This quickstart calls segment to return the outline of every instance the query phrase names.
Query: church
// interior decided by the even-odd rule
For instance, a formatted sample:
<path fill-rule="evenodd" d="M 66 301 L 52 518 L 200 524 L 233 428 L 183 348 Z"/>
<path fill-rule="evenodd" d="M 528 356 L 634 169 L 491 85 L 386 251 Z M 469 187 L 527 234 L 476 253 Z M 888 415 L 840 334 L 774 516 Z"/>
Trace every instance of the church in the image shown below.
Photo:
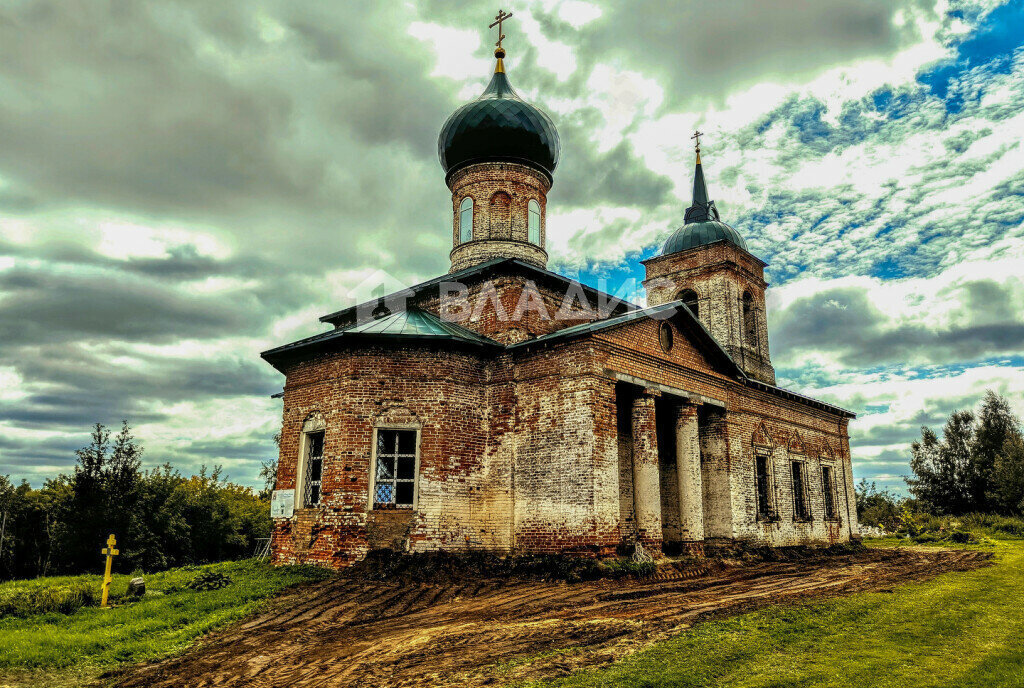
<path fill-rule="evenodd" d="M 438 550 L 609 556 L 643 550 L 655 556 L 701 551 L 703 543 L 742 541 L 775 546 L 838 543 L 858 537 L 848 426 L 852 412 L 776 386 L 769 348 L 763 261 L 749 252 L 741 232 L 723 222 L 706 186 L 698 139 L 691 205 L 659 254 L 644 261 L 646 304 L 644 308 L 547 270 L 546 209 L 561 151 L 555 122 L 512 90 L 499 38 L 494 75 L 482 95 L 453 112 L 440 131 L 438 152 L 451 198 L 451 268 L 447 275 L 320 317 L 332 330 L 266 351 L 261 357 L 285 376 L 280 451 L 272 539 L 272 561 L 345 567 L 375 549 L 415 552 Z"/>

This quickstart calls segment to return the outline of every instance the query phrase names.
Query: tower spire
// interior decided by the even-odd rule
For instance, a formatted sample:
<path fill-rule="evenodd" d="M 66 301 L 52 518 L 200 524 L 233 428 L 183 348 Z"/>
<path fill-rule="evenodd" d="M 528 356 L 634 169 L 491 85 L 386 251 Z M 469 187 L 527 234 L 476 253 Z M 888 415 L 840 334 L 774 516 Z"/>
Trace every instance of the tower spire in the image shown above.
<path fill-rule="evenodd" d="M 719 215 L 714 201 L 710 200 L 702 167 L 700 144 L 700 137 L 704 134 L 698 130 L 690 137 L 696 141 L 695 145 L 696 161 L 693 188 L 692 202 L 685 214 L 685 224 L 712 220 L 719 221 Z"/>

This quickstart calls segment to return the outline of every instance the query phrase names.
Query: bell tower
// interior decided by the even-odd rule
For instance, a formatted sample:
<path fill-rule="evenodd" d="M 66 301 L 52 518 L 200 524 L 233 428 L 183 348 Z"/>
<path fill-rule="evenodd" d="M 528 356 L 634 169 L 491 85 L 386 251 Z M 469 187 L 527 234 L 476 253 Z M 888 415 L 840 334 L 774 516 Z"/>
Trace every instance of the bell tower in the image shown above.
<path fill-rule="evenodd" d="M 699 135 L 697 131 L 696 158 L 692 203 L 685 213 L 684 224 L 669 237 L 660 255 L 643 261 L 646 271 L 647 305 L 658 305 L 678 300 L 688 307 L 710 333 L 749 377 L 775 385 L 775 373 L 770 361 L 765 297 L 764 262 L 749 253 L 743 238 L 736 230 L 721 221 L 715 202 L 709 199 L 701 161 Z"/>
<path fill-rule="evenodd" d="M 546 195 L 553 182 L 553 173 L 558 161 L 560 145 L 557 131 L 550 117 L 540 109 L 523 100 L 512 88 L 505 70 L 501 26 L 512 14 L 501 11 L 492 25 L 499 29 L 495 52 L 495 71 L 485 91 L 476 99 L 458 108 L 442 127 L 438 144 L 439 156 L 452 197 L 453 228 L 452 232 L 451 273 L 496 258 L 515 258 L 546 268 Z"/>

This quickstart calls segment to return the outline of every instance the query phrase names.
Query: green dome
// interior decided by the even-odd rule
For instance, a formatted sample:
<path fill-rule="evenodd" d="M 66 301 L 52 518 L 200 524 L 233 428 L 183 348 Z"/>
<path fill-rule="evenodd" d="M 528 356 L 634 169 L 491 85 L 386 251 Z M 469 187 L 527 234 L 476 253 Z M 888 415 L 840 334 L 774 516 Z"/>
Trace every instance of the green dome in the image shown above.
<path fill-rule="evenodd" d="M 682 225 L 667 239 L 661 255 L 666 255 L 723 241 L 728 242 L 747 251 L 747 247 L 743 238 L 736 230 L 724 223 L 716 220 L 710 220 Z"/>
<path fill-rule="evenodd" d="M 511 161 L 526 164 L 543 172 L 550 178 L 558 162 L 560 147 L 558 134 L 552 119 L 540 109 L 525 101 L 513 91 L 499 59 L 498 69 L 483 94 L 455 111 L 442 127 L 438 142 L 438 152 L 441 164 L 448 175 L 469 164 L 488 161 Z"/>

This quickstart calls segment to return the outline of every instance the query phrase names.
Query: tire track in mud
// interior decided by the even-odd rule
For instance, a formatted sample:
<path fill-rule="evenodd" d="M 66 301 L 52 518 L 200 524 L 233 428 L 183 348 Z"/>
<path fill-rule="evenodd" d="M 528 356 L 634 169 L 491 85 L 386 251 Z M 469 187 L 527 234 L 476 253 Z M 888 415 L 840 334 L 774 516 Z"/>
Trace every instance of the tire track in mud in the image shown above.
<path fill-rule="evenodd" d="M 340 578 L 289 591 L 261 615 L 212 634 L 185 655 L 131 668 L 116 676 L 118 687 L 279 687 L 476 686 L 563 675 L 577 668 L 609 662 L 703 619 L 718 617 L 767 605 L 881 589 L 951 571 L 967 571 L 988 564 L 992 555 L 976 551 L 895 549 L 747 566 L 705 567 L 696 578 L 683 571 L 643 581 L 602 581 L 573 584 L 482 580 L 441 583 L 368 581 Z M 562 655 L 519 663 L 512 660 L 562 650 Z"/>

